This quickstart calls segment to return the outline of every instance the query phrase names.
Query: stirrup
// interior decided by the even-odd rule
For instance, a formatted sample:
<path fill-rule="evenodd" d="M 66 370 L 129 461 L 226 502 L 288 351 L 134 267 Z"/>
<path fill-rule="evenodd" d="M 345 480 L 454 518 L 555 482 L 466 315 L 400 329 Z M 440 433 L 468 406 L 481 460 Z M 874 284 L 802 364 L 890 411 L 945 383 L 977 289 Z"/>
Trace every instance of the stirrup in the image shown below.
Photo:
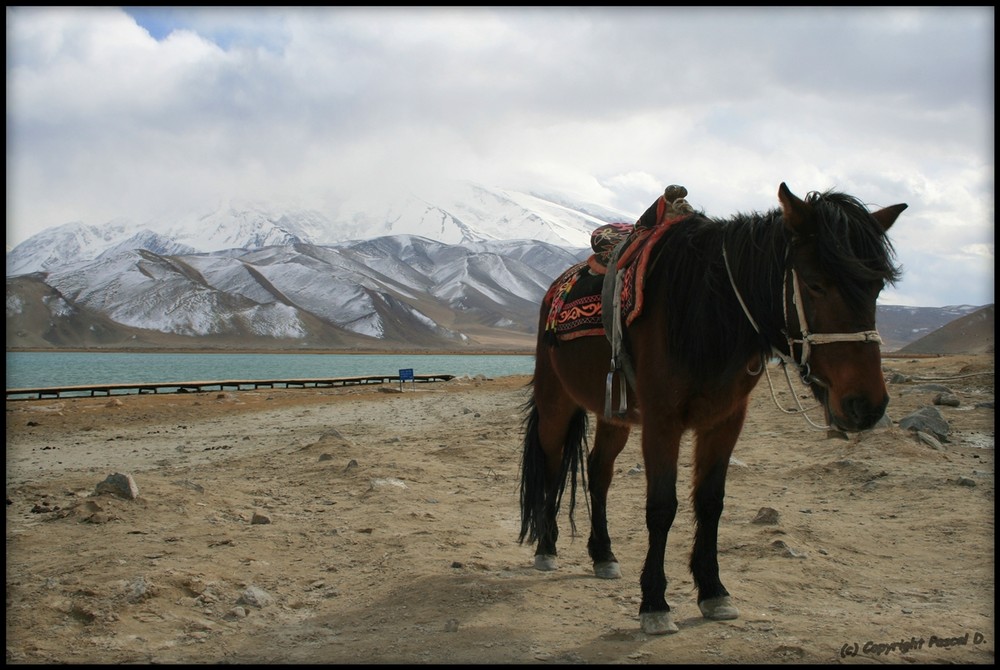
<path fill-rule="evenodd" d="M 613 383 L 616 372 L 620 372 L 620 368 L 612 358 L 611 369 L 607 375 L 606 384 L 605 411 L 604 413 L 605 419 L 618 418 L 624 418 L 627 413 L 627 385 L 624 373 L 619 373 L 619 406 L 617 410 L 612 411 L 613 403 Z"/>

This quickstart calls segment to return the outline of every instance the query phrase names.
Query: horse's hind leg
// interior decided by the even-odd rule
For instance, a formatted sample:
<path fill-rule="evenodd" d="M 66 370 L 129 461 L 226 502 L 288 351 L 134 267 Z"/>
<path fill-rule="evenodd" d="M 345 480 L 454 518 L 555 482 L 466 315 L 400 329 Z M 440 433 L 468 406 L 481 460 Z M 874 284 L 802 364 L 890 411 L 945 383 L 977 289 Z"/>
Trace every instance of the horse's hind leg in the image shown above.
<path fill-rule="evenodd" d="M 720 578 L 718 559 L 718 529 L 724 503 L 725 483 L 730 457 L 743 425 L 746 409 L 745 403 L 742 408 L 708 430 L 698 431 L 696 436 L 693 493 L 693 502 L 696 519 L 695 539 L 690 561 L 690 567 L 698 592 L 699 608 L 705 618 L 717 620 L 736 619 L 739 614 Z"/>
<path fill-rule="evenodd" d="M 522 459 L 520 497 L 522 523 L 519 541 L 537 541 L 534 561 L 535 569 L 552 570 L 556 569 L 558 531 L 557 518 L 568 477 L 575 478 L 577 469 L 581 467 L 580 452 L 586 439 L 587 419 L 585 411 L 569 402 L 548 400 L 543 413 L 540 405 L 537 393 L 528 404 L 528 413 L 525 424 L 524 450 Z M 570 502 L 571 520 L 575 501 L 575 480 Z"/>
<path fill-rule="evenodd" d="M 606 579 L 616 579 L 621 577 L 620 565 L 611 548 L 611 541 L 607 523 L 607 501 L 615 461 L 627 442 L 630 432 L 630 426 L 608 423 L 598 418 L 597 422 L 593 448 L 589 456 L 587 466 L 589 491 L 591 502 L 591 532 L 588 544 L 588 552 L 594 564 L 595 576 Z"/>

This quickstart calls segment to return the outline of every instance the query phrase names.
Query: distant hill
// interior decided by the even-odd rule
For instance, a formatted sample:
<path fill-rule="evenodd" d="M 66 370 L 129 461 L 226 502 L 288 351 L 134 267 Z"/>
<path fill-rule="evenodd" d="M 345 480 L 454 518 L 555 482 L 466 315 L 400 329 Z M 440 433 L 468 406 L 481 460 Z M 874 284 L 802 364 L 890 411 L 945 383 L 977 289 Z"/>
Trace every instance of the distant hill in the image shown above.
<path fill-rule="evenodd" d="M 928 335 L 951 322 L 979 310 L 984 306 L 966 305 L 955 305 L 940 307 L 921 307 L 878 304 L 877 308 L 876 325 L 883 342 L 883 351 L 895 351 Z"/>
<path fill-rule="evenodd" d="M 959 318 L 916 340 L 899 349 L 897 353 L 922 354 L 962 354 L 993 353 L 995 328 L 994 315 L 994 305 L 990 304 L 974 312 Z"/>

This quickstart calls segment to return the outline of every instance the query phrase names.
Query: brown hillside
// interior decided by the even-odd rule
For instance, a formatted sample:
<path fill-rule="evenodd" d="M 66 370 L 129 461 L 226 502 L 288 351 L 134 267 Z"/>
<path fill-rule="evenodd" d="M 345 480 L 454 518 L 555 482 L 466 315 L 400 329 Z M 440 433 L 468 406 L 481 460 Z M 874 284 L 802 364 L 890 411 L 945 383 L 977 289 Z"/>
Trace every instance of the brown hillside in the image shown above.
<path fill-rule="evenodd" d="M 920 354 L 973 354 L 994 352 L 994 305 L 990 304 L 977 311 L 955 320 L 919 339 L 899 349 L 899 353 Z"/>

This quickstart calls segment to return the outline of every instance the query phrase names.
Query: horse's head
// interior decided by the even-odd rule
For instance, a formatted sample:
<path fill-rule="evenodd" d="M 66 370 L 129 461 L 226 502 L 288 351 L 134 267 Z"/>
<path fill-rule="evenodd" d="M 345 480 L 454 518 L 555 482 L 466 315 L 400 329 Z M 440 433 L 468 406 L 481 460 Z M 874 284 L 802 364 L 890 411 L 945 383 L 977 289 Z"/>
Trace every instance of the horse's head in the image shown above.
<path fill-rule="evenodd" d="M 900 270 L 893 262 L 894 251 L 885 233 L 908 205 L 899 204 L 871 212 L 854 197 L 833 192 L 811 193 L 803 200 L 795 196 L 783 182 L 778 193 L 784 223 L 790 233 L 790 244 L 786 271 L 784 304 L 789 353 L 799 364 L 803 377 L 816 397 L 825 405 L 828 421 L 840 430 L 855 431 L 871 428 L 881 419 L 888 403 L 888 394 L 881 366 L 880 341 L 876 328 L 876 300 L 883 287 L 899 278 Z"/>

